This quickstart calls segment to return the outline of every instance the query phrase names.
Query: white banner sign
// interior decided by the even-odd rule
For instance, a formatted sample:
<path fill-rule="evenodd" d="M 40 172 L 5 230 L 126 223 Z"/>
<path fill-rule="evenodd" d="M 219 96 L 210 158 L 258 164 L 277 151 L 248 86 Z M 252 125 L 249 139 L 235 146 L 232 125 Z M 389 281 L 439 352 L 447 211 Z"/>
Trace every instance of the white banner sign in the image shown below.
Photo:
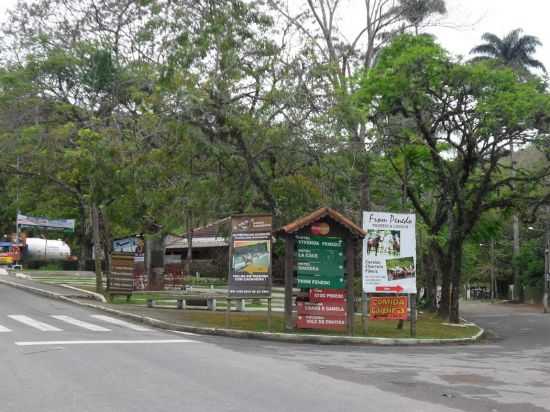
<path fill-rule="evenodd" d="M 19 214 L 17 216 L 17 225 L 23 228 L 30 228 L 35 227 L 46 230 L 60 230 L 68 232 L 74 232 L 75 224 L 75 219 L 60 219 L 52 220 L 45 218 L 28 216 Z"/>
<path fill-rule="evenodd" d="M 363 228 L 367 234 L 363 244 L 363 292 L 368 293 L 396 293 L 413 294 L 417 293 L 416 284 L 416 253 L 415 214 L 400 214 L 380 212 L 373 212 L 363 211 Z"/>

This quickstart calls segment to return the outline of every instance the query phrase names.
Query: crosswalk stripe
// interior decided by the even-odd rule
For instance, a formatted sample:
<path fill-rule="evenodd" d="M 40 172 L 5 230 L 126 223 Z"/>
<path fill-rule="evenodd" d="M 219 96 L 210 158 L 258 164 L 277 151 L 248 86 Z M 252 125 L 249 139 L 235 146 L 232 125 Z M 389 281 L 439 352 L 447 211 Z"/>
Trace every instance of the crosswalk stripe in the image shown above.
<path fill-rule="evenodd" d="M 52 317 L 59 320 L 88 330 L 102 332 L 107 332 L 111 330 L 98 325 L 97 325 L 76 319 L 69 316 L 61 315 L 52 315 Z"/>
<path fill-rule="evenodd" d="M 101 320 L 106 322 L 109 323 L 128 328 L 137 331 L 151 331 L 148 328 L 138 325 L 132 323 L 126 322 L 122 320 L 103 315 L 91 315 L 93 318 Z"/>
<path fill-rule="evenodd" d="M 53 326 L 46 323 L 35 320 L 27 316 L 23 315 L 8 315 L 10 318 L 34 328 L 43 331 L 61 331 L 63 330 Z"/>
<path fill-rule="evenodd" d="M 3 332 L 11 332 L 11 330 L 6 327 L 5 327 L 1 325 L 0 326 L 0 333 Z"/>

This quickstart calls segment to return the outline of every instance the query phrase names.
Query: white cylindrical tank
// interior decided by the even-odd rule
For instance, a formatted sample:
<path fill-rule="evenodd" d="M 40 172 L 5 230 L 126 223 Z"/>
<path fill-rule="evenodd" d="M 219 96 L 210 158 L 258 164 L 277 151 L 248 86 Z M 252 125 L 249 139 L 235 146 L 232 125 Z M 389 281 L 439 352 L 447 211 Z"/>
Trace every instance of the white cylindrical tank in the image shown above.
<path fill-rule="evenodd" d="M 67 260 L 71 254 L 70 248 L 63 240 L 53 240 L 38 238 L 26 238 L 26 245 L 25 258 L 28 260 L 39 261 L 62 260 Z"/>

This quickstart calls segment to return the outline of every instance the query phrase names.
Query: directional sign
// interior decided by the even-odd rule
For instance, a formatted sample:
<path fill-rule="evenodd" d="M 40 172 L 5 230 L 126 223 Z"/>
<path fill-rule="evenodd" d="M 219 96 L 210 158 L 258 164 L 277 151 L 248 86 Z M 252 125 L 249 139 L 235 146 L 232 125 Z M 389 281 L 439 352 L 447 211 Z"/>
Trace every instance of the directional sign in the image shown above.
<path fill-rule="evenodd" d="M 339 289 L 344 288 L 344 260 L 343 247 L 344 243 L 342 239 L 335 237 L 313 236 L 296 236 L 297 247 L 296 254 L 296 269 L 298 277 L 298 287 L 305 289 L 314 288 L 326 288 Z"/>
<path fill-rule="evenodd" d="M 330 289 L 309 289 L 309 301 L 312 302 L 335 303 L 339 302 L 344 303 L 346 299 L 346 290 Z"/>
<path fill-rule="evenodd" d="M 326 316 L 341 316 L 346 317 L 346 306 L 345 302 L 337 303 L 324 303 L 302 302 L 296 302 L 298 315 Z"/>
<path fill-rule="evenodd" d="M 396 286 L 377 286 L 376 288 L 376 292 L 389 292 L 400 293 L 405 289 L 399 285 Z"/>
<path fill-rule="evenodd" d="M 344 289 L 344 278 L 328 277 L 321 277 L 311 276 L 299 275 L 297 281 L 298 279 L 298 287 L 304 289 L 315 288 Z"/>
<path fill-rule="evenodd" d="M 343 331 L 346 327 L 346 318 L 339 316 L 335 317 L 331 316 L 322 316 L 302 315 L 298 315 L 296 325 L 298 328 L 307 329 L 325 329 Z"/>

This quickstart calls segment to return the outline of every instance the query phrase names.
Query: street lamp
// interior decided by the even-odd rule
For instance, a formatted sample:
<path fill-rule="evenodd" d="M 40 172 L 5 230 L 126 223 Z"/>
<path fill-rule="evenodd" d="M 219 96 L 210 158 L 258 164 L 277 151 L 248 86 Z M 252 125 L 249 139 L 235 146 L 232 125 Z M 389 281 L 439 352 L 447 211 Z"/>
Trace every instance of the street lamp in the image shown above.
<path fill-rule="evenodd" d="M 527 228 L 528 230 L 543 233 L 545 234 L 544 262 L 544 279 L 543 283 L 544 287 L 543 303 L 544 307 L 544 313 L 550 313 L 549 302 L 550 278 L 550 222 L 547 222 L 545 226 L 545 230 L 537 229 L 531 226 Z"/>

